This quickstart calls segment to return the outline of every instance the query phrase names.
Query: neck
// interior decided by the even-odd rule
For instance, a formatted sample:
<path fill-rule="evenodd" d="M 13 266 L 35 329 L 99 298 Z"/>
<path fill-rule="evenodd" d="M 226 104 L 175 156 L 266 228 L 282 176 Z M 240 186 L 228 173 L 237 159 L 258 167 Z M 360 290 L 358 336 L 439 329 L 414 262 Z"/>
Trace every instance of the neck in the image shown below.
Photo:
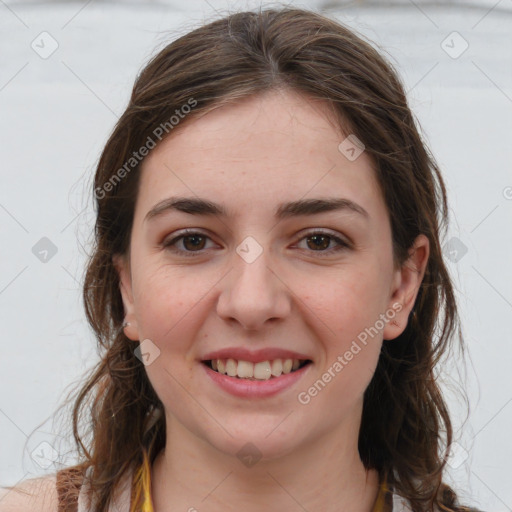
<path fill-rule="evenodd" d="M 347 510 L 354 512 L 371 512 L 378 493 L 379 481 L 377 471 L 365 469 L 357 450 L 358 429 L 345 425 L 345 432 L 338 430 L 318 437 L 285 455 L 270 459 L 262 458 L 253 465 L 245 465 L 235 456 L 222 452 L 203 439 L 197 437 L 177 421 L 168 418 L 166 446 L 157 456 L 152 469 L 152 496 L 155 512 L 168 512 L 172 510 L 220 512 L 240 510 L 241 504 L 246 512 L 297 510 L 332 512 Z"/>

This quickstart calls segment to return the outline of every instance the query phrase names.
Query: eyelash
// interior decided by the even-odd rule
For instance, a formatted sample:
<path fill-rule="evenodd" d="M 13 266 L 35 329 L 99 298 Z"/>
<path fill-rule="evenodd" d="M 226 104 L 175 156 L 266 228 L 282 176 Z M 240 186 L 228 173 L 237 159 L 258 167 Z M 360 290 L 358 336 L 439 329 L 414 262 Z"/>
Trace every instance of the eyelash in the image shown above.
<path fill-rule="evenodd" d="M 172 252 L 177 253 L 186 257 L 194 257 L 203 253 L 206 249 L 195 251 L 178 250 L 173 246 L 179 241 L 190 236 L 198 235 L 205 238 L 210 239 L 207 235 L 201 232 L 193 230 L 185 230 L 171 240 L 162 242 L 162 246 Z M 299 242 L 306 238 L 316 235 L 320 235 L 327 236 L 338 244 L 337 247 L 326 250 L 313 251 L 313 250 L 307 252 L 318 253 L 320 257 L 325 257 L 350 247 L 347 242 L 329 232 L 321 230 L 315 230 L 307 233 L 300 238 Z"/>

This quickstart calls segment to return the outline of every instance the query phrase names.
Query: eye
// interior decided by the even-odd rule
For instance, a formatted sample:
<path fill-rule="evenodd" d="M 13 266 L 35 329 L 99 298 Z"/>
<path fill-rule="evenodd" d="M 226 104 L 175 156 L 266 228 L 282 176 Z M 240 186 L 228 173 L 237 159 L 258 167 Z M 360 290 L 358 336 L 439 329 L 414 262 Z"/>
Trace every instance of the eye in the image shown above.
<path fill-rule="evenodd" d="M 320 257 L 331 255 L 332 253 L 349 248 L 349 244 L 337 236 L 329 232 L 320 230 L 321 231 L 311 231 L 301 238 L 300 241 L 305 240 L 307 248 L 312 250 L 310 252 L 318 252 Z M 336 243 L 334 247 L 329 248 L 332 242 Z"/>
<path fill-rule="evenodd" d="M 167 249 L 175 253 L 186 256 L 194 256 L 201 253 L 205 249 L 206 241 L 211 238 L 202 232 L 188 229 L 181 232 L 175 237 L 167 241 L 163 242 L 162 246 Z M 327 231 L 318 230 L 307 233 L 299 241 L 306 241 L 308 252 L 318 252 L 320 257 L 331 255 L 331 254 L 350 247 L 350 244 L 346 242 L 339 237 Z M 330 247 L 332 243 L 335 243 L 334 247 Z"/>
<path fill-rule="evenodd" d="M 192 230 L 183 230 L 180 235 L 168 241 L 164 241 L 162 245 L 163 247 L 168 249 L 173 252 L 186 256 L 193 256 L 201 251 L 205 248 L 205 241 L 211 238 L 200 232 Z M 176 247 L 179 241 L 183 248 L 179 249 Z"/>

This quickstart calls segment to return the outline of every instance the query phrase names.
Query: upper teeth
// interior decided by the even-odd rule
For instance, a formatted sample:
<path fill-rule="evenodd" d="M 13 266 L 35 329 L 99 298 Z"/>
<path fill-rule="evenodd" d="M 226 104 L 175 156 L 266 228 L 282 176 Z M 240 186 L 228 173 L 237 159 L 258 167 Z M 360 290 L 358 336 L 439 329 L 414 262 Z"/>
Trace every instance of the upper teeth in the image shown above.
<path fill-rule="evenodd" d="M 282 359 L 268 360 L 256 363 L 242 360 L 238 360 L 231 359 L 217 359 L 211 360 L 212 368 L 220 373 L 233 377 L 246 378 L 253 378 L 263 380 L 268 380 L 273 376 L 278 377 L 282 374 L 287 374 L 299 367 L 301 362 L 299 359 Z"/>

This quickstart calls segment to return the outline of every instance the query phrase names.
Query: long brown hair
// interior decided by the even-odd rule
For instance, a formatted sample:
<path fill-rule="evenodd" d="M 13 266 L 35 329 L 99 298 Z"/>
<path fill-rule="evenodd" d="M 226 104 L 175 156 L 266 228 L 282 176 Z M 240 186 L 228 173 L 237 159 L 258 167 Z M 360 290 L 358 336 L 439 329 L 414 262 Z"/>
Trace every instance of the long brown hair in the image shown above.
<path fill-rule="evenodd" d="M 456 337 L 463 349 L 454 290 L 441 253 L 440 239 L 448 224 L 446 189 L 437 164 L 421 138 L 400 81 L 392 66 L 367 42 L 340 23 L 317 13 L 299 9 L 283 8 L 233 14 L 196 29 L 174 41 L 154 56 L 137 77 L 128 106 L 116 125 L 100 157 L 94 180 L 97 212 L 94 247 L 87 266 L 83 294 L 87 319 L 95 332 L 102 356 L 75 400 L 73 412 L 73 433 L 82 462 L 77 468 L 88 470 L 99 512 L 106 511 L 114 489 L 124 474 L 142 463 L 143 448 L 149 452 L 152 461 L 165 444 L 165 419 L 163 415 L 150 425 L 151 412 L 163 407 L 148 379 L 142 362 L 134 354 L 134 344 L 122 332 L 124 312 L 119 286 L 119 277 L 112 260 L 114 254 L 128 255 L 141 163 L 131 161 L 134 152 L 151 141 L 156 143 L 192 119 L 222 105 L 279 87 L 297 91 L 310 98 L 327 101 L 339 121 L 339 126 L 358 136 L 376 165 L 376 173 L 390 217 L 395 265 L 403 264 L 416 237 L 423 233 L 430 241 L 430 256 L 422 284 L 405 331 L 396 339 L 384 342 L 375 375 L 365 392 L 358 451 L 366 468 L 375 468 L 395 491 L 408 499 L 414 511 L 435 510 L 460 511 L 454 491 L 442 481 L 447 451 L 453 439 L 449 413 L 433 370 Z M 181 113 L 178 126 L 170 119 Z"/>

